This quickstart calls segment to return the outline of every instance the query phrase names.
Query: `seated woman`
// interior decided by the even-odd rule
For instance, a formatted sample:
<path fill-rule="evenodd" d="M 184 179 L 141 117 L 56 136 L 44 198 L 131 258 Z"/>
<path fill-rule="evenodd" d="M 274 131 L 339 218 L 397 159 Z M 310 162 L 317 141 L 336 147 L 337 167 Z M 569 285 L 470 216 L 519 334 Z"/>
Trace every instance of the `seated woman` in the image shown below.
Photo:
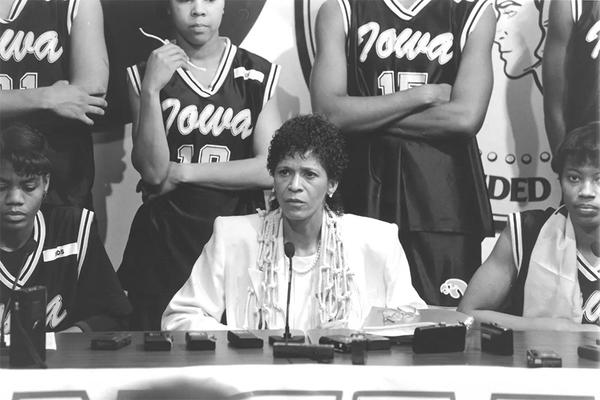
<path fill-rule="evenodd" d="M 48 158 L 48 147 L 43 135 L 24 125 L 12 125 L 0 131 L 0 308 L 1 322 L 8 324 L 11 293 L 16 289 L 40 285 L 45 286 L 47 291 L 46 329 L 50 331 L 106 331 L 126 328 L 125 324 L 131 308 L 98 235 L 93 219 L 94 213 L 86 209 L 71 207 L 52 207 L 43 205 L 50 180 L 51 163 Z"/>
<path fill-rule="evenodd" d="M 501 234 L 491 254 L 474 275 L 460 304 L 458 310 L 471 315 L 483 322 L 494 322 L 515 329 L 597 330 L 600 323 L 600 150 L 600 122 L 595 122 L 571 131 L 559 147 L 552 162 L 553 169 L 559 176 L 564 205 L 557 209 L 526 211 L 509 216 L 508 225 Z"/>
<path fill-rule="evenodd" d="M 290 328 L 303 330 L 330 326 L 359 328 L 373 306 L 397 307 L 406 304 L 425 305 L 411 285 L 409 268 L 404 252 L 398 240 L 398 229 L 396 225 L 354 215 L 342 214 L 336 190 L 347 162 L 342 136 L 336 127 L 319 116 L 299 116 L 284 123 L 272 139 L 268 156 L 267 168 L 274 179 L 274 203 L 272 211 L 252 215 L 217 218 L 212 236 L 194 266 L 188 280 L 172 299 L 163 315 L 162 329 L 173 330 L 226 328 L 218 322 L 225 310 L 228 328 L 261 329 L 284 328 L 289 263 L 284 254 L 284 243 L 291 242 L 295 246 L 290 307 Z"/>

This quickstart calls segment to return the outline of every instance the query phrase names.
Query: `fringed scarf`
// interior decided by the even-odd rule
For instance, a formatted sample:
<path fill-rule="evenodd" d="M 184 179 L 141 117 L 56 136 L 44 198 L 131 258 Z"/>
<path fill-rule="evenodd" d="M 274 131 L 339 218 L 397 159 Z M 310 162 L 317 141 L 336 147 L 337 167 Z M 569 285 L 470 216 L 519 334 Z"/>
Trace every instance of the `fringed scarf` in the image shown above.
<path fill-rule="evenodd" d="M 319 327 L 334 321 L 347 322 L 349 315 L 350 307 L 352 274 L 344 258 L 344 251 L 339 224 L 339 219 L 329 208 L 325 207 L 321 232 L 321 249 L 316 265 L 318 269 L 316 293 L 318 319 Z M 258 328 L 267 329 L 278 326 L 277 321 L 285 320 L 285 310 L 281 306 L 277 295 L 279 288 L 279 274 L 285 274 L 285 268 L 281 271 L 277 269 L 278 261 L 283 255 L 277 254 L 280 247 L 278 243 L 283 240 L 282 215 L 281 208 L 270 212 L 259 212 L 262 221 L 258 238 L 259 245 L 257 267 L 262 273 L 262 281 L 259 294 L 255 294 L 257 301 L 257 306 L 255 311 L 259 316 L 259 324 Z"/>

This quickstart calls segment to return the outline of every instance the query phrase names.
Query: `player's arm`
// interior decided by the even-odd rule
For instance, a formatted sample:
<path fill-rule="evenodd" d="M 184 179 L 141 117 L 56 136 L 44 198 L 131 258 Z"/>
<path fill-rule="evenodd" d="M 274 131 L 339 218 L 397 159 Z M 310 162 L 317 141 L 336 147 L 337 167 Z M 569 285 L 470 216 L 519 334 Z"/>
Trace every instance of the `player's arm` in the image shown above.
<path fill-rule="evenodd" d="M 561 142 L 565 134 L 564 106 L 565 86 L 565 72 L 566 52 L 573 25 L 570 7 L 570 1 L 554 1 L 550 3 L 549 16 L 549 24 L 544 52 L 542 73 L 544 92 L 544 111 L 546 131 L 550 147 L 553 152 Z"/>
<path fill-rule="evenodd" d="M 48 87 L 26 89 L 0 90 L 0 113 L 3 118 L 21 117 L 37 111 L 49 111 L 62 117 L 79 120 L 89 125 L 94 124 L 89 115 L 103 115 L 106 102 L 103 98 L 106 91 L 108 79 L 108 61 L 104 39 L 102 11 L 98 0 L 85 0 L 79 2 L 78 12 L 73 22 L 70 37 L 71 42 L 70 81 L 59 81 Z"/>
<path fill-rule="evenodd" d="M 148 188 L 148 198 L 156 197 L 173 190 L 180 185 L 193 185 L 228 190 L 239 190 L 255 188 L 267 188 L 273 186 L 273 181 L 266 168 L 268 148 L 271 139 L 275 131 L 281 124 L 277 107 L 277 102 L 275 98 L 271 98 L 265 105 L 260 113 L 252 135 L 254 156 L 249 158 L 231 161 L 211 163 L 180 163 L 170 162 L 167 176 L 158 188 Z"/>
<path fill-rule="evenodd" d="M 428 139 L 443 138 L 464 138 L 473 137 L 479 130 L 484 120 L 492 90 L 493 78 L 491 52 L 495 31 L 496 20 L 492 10 L 489 6 L 483 13 L 476 27 L 469 35 L 462 53 L 460 64 L 456 80 L 453 86 L 450 101 L 412 114 L 396 122 L 390 127 L 389 132 L 413 137 Z"/>
<path fill-rule="evenodd" d="M 132 80 L 132 76 L 128 73 L 128 89 L 133 121 L 132 137 L 133 141 L 132 156 L 132 163 L 141 176 L 143 182 L 149 185 L 160 186 L 167 177 L 169 170 L 169 151 L 164 122 L 162 118 L 162 108 L 160 98 L 160 91 L 169 81 L 177 69 L 186 66 L 187 56 L 183 50 L 174 44 L 166 44 L 153 51 L 148 59 L 143 79 L 139 86 Z"/>
<path fill-rule="evenodd" d="M 273 186 L 273 180 L 266 167 L 267 163 L 267 156 L 269 144 L 274 133 L 281 123 L 278 112 L 276 98 L 271 98 L 265 105 L 260 113 L 252 135 L 254 156 L 250 158 L 225 162 L 209 163 L 185 163 L 179 164 L 171 163 L 171 178 L 173 185 L 189 184 L 227 190 L 237 190 L 261 187 L 266 188 Z"/>
<path fill-rule="evenodd" d="M 105 97 L 108 85 L 109 71 L 108 55 L 105 41 L 103 12 L 99 0 L 80 0 L 77 15 L 73 22 L 71 31 L 70 84 L 80 86 L 85 92 L 98 97 Z"/>
<path fill-rule="evenodd" d="M 512 315 L 497 311 L 509 295 L 511 287 L 517 277 L 517 271 L 514 265 L 514 261 L 509 228 L 507 227 L 500 235 L 489 257 L 477 270 L 469 283 L 466 291 L 458 307 L 458 311 L 471 315 L 480 322 L 492 322 L 516 330 L 533 330 L 537 329 L 546 330 L 585 330 L 587 327 L 564 318 L 531 318 Z"/>
<path fill-rule="evenodd" d="M 132 310 L 131 306 L 122 288 L 97 232 L 97 227 L 95 223 L 89 228 L 89 237 L 86 251 L 80 256 L 84 256 L 76 291 L 76 297 L 73 303 L 73 316 L 74 326 L 84 331 L 106 331 L 126 329 L 128 317 Z"/>
<path fill-rule="evenodd" d="M 318 13 L 316 25 L 317 53 L 310 80 L 310 91 L 313 110 L 324 115 L 335 124 L 347 132 L 358 131 L 367 131 L 383 126 L 419 109 L 449 100 L 450 85 L 427 85 L 383 96 L 373 96 L 363 97 L 349 96 L 347 90 L 346 39 L 343 24 L 342 15 L 336 0 L 328 0 L 321 7 Z"/>
<path fill-rule="evenodd" d="M 482 313 L 503 315 L 505 314 L 495 312 L 502 304 L 509 294 L 512 283 L 516 280 L 517 274 L 517 270 L 514 265 L 513 254 L 510 239 L 510 233 L 508 225 L 502 232 L 497 240 L 493 249 L 486 261 L 478 268 L 468 284 L 467 289 L 458 307 L 459 311 L 472 315 L 479 319 Z"/>

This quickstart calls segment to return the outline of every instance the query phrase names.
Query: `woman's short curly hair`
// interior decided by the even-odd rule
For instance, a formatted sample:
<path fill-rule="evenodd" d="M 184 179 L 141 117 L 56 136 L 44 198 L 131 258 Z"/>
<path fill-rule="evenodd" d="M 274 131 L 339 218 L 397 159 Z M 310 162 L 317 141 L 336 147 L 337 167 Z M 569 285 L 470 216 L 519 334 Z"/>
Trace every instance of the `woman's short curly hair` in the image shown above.
<path fill-rule="evenodd" d="M 267 168 L 273 177 L 276 167 L 284 158 L 298 155 L 303 156 L 309 153 L 318 160 L 326 172 L 329 179 L 339 182 L 348 163 L 345 141 L 339 129 L 333 124 L 320 115 L 311 114 L 294 117 L 284 123 L 276 132 L 271 141 L 267 162 Z M 341 201 L 337 192 L 330 198 L 325 199 L 331 210 L 339 214 L 343 211 Z"/>
<path fill-rule="evenodd" d="M 15 123 L 5 128 L 0 131 L 0 160 L 9 162 L 17 174 L 22 176 L 41 175 L 48 175 L 51 171 L 51 163 L 48 156 L 48 145 L 44 136 L 38 131 L 25 124 Z"/>
<path fill-rule="evenodd" d="M 600 121 L 594 121 L 573 130 L 567 134 L 559 146 L 553 159 L 551 165 L 553 170 L 561 177 L 567 162 L 571 162 L 578 166 L 589 165 L 600 166 Z"/>

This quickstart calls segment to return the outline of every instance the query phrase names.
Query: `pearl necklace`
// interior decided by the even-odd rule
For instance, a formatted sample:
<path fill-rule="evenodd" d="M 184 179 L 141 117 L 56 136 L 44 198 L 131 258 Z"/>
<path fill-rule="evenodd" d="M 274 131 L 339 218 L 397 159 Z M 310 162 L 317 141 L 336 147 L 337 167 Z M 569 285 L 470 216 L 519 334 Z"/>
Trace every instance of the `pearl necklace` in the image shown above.
<path fill-rule="evenodd" d="M 321 251 L 321 239 L 320 241 L 319 239 L 316 253 L 313 255 L 314 259 L 313 259 L 309 268 L 301 270 L 296 270 L 298 269 L 293 268 L 294 272 L 298 274 L 304 274 L 309 272 L 313 270 L 317 264 L 319 260 Z M 305 258 L 312 257 L 310 256 L 309 256 Z M 301 256 L 296 256 L 299 257 Z"/>

